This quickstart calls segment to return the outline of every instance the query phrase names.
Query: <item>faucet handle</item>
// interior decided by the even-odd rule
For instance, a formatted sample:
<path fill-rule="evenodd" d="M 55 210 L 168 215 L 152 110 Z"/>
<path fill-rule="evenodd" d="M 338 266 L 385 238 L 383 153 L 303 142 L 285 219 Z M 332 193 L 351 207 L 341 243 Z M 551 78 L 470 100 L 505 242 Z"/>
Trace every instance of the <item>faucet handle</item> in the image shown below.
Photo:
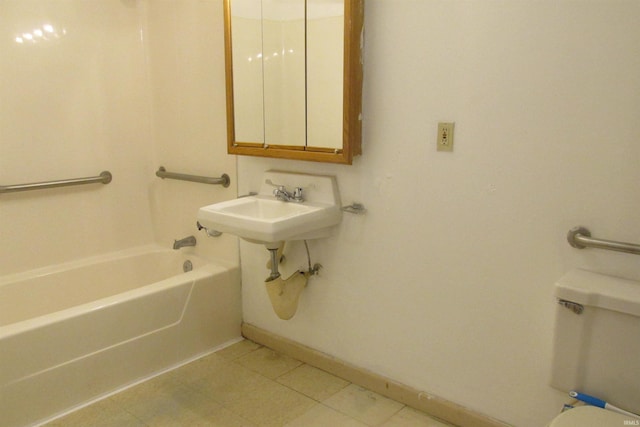
<path fill-rule="evenodd" d="M 294 190 L 293 195 L 294 199 L 300 201 L 304 200 L 303 193 L 303 188 L 301 187 L 296 187 Z"/>
<path fill-rule="evenodd" d="M 281 184 L 276 184 L 271 181 L 271 179 L 266 179 L 265 182 L 267 184 L 277 188 L 277 189 L 281 190 L 285 189 L 285 186 Z"/>

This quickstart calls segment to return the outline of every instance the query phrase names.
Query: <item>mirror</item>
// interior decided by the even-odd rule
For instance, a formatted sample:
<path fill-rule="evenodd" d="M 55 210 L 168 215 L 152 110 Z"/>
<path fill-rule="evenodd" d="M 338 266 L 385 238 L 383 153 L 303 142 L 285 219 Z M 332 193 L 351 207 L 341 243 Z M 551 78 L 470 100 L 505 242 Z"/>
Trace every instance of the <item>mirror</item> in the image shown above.
<path fill-rule="evenodd" d="M 354 155 L 361 154 L 361 111 L 362 77 L 361 44 L 363 24 L 363 0 L 225 0 L 225 34 L 228 153 L 351 164 Z"/>

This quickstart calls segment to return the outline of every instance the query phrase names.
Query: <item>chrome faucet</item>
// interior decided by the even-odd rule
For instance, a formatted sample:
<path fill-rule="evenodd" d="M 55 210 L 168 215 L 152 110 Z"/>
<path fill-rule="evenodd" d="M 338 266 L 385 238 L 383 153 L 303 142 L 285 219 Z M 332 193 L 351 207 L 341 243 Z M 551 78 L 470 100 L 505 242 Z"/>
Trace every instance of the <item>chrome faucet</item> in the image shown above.
<path fill-rule="evenodd" d="M 277 184 L 273 183 L 269 178 L 264 182 L 267 184 L 276 187 L 273 191 L 273 195 L 279 200 L 286 202 L 292 202 L 299 203 L 304 202 L 303 191 L 303 187 L 295 187 L 294 191 L 291 193 L 287 191 L 284 185 Z"/>
<path fill-rule="evenodd" d="M 288 192 L 284 186 L 280 186 L 272 191 L 276 198 L 282 201 L 288 202 L 290 201 L 300 203 L 304 201 L 303 193 L 303 189 L 297 186 L 292 193 Z"/>
<path fill-rule="evenodd" d="M 284 186 L 279 186 L 275 190 L 274 188 L 273 193 L 276 198 L 282 201 L 288 202 L 292 201 L 293 202 L 300 203 L 304 201 L 303 193 L 303 189 L 297 186 L 292 193 L 288 192 Z"/>
<path fill-rule="evenodd" d="M 192 246 L 196 246 L 196 238 L 193 236 L 189 236 L 179 240 L 174 240 L 173 249 L 175 250 L 179 249 L 183 247 Z"/>

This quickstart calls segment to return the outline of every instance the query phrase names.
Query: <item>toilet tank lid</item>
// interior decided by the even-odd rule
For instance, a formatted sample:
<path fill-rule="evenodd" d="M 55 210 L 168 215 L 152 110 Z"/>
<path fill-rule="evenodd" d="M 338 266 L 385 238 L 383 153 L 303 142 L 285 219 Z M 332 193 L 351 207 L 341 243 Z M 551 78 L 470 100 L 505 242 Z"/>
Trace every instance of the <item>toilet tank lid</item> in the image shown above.
<path fill-rule="evenodd" d="M 592 272 L 580 269 L 574 269 L 565 274 L 556 284 L 555 295 L 558 299 L 562 299 L 588 306 L 592 306 L 616 311 L 640 317 L 640 282 Z"/>

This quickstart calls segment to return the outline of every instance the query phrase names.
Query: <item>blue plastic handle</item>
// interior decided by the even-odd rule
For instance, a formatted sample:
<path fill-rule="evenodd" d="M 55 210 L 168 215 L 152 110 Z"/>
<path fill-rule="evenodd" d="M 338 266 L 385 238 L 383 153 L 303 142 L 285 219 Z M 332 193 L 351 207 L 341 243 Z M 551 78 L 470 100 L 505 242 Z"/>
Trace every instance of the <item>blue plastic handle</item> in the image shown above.
<path fill-rule="evenodd" d="M 590 405 L 595 406 L 602 408 L 606 408 L 606 402 L 602 400 L 592 396 L 574 391 L 571 391 L 569 394 L 570 396 L 586 403 Z"/>

